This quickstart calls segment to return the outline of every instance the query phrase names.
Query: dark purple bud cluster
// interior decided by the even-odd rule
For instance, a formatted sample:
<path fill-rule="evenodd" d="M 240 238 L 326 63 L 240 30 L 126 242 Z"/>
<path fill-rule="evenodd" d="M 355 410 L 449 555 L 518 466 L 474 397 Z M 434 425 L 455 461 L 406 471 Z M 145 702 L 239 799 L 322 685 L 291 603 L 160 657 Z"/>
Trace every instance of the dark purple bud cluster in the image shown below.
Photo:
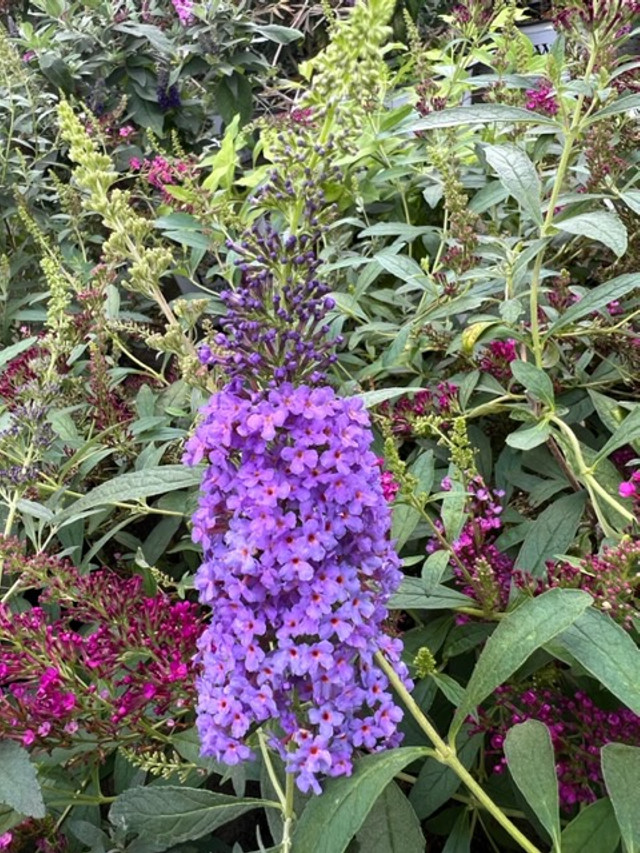
<path fill-rule="evenodd" d="M 163 112 L 167 112 L 171 109 L 178 109 L 181 105 L 181 98 L 179 89 L 176 83 L 169 85 L 169 73 L 164 69 L 158 72 L 158 81 L 156 93 L 158 105 Z"/>
<path fill-rule="evenodd" d="M 326 340 L 330 328 L 322 322 L 327 311 L 335 306 L 327 286 L 315 277 L 319 263 L 312 238 L 307 234 L 282 236 L 266 222 L 261 226 L 254 226 L 241 243 L 229 243 L 229 248 L 239 255 L 236 264 L 242 272 L 241 284 L 237 289 L 223 291 L 221 296 L 228 309 L 222 323 L 223 331 L 216 335 L 211 344 L 200 347 L 200 358 L 203 364 L 223 364 L 227 376 L 238 386 L 247 381 L 255 388 L 275 387 L 283 382 L 304 382 L 315 384 L 324 382 L 326 370 L 336 357 L 332 350 L 336 340 Z"/>
<path fill-rule="evenodd" d="M 51 407 L 41 400 L 34 400 L 14 403 L 9 415 L 9 422 L 5 429 L 0 430 L 0 445 L 4 444 L 9 451 L 5 457 L 13 462 L 0 469 L 0 484 L 10 488 L 25 487 L 36 483 L 39 479 L 45 453 L 52 447 L 56 437 L 50 424 L 46 419 Z M 30 445 L 34 451 L 31 462 L 24 462 L 20 459 L 22 452 L 19 448 L 24 443 Z M 50 385 L 41 390 L 44 395 L 50 394 L 51 388 L 60 387 Z"/>

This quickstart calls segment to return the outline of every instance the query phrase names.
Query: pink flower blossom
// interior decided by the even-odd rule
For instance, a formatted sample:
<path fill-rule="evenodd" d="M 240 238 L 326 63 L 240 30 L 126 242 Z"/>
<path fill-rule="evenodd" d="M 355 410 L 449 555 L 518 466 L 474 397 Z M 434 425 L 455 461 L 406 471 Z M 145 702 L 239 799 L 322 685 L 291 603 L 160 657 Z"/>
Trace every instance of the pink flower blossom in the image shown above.
<path fill-rule="evenodd" d="M 631 481 L 627 481 L 620 484 L 619 489 L 619 493 L 622 497 L 627 498 L 633 497 L 636 492 L 636 488 L 635 484 Z"/>
<path fill-rule="evenodd" d="M 548 115 L 554 115 L 558 112 L 559 106 L 553 92 L 552 84 L 548 81 L 543 79 L 539 81 L 535 89 L 526 90 L 527 99 L 526 104 L 527 109 L 542 112 Z"/>
<path fill-rule="evenodd" d="M 182 25 L 186 26 L 192 22 L 194 17 L 193 14 L 193 4 L 192 0 L 172 0 L 174 8 Z"/>

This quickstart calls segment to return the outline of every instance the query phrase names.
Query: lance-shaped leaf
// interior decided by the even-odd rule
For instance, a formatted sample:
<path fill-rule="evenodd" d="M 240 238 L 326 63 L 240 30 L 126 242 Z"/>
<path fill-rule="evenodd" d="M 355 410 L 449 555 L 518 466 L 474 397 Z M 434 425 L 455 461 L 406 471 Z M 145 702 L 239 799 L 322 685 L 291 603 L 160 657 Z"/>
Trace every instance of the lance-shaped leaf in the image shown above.
<path fill-rule="evenodd" d="M 457 710 L 450 729 L 450 739 L 454 738 L 465 720 L 487 696 L 508 679 L 528 658 L 534 651 L 567 629 L 593 601 L 585 591 L 555 588 L 527 601 L 506 615 L 488 640 L 469 679 L 464 698 Z"/>
<path fill-rule="evenodd" d="M 541 225 L 543 220 L 541 208 L 541 192 L 540 183 L 535 166 L 524 150 L 513 144 L 503 144 L 501 145 L 488 145 L 484 150 L 487 161 L 495 171 L 502 185 L 519 203 L 530 215 L 535 223 Z"/>

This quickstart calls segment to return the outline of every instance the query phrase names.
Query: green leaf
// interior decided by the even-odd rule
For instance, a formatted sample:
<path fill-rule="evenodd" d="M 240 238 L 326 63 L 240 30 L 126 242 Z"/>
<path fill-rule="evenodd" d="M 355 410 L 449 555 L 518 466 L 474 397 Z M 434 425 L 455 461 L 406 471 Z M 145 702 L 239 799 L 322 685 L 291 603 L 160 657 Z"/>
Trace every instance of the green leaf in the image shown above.
<path fill-rule="evenodd" d="M 560 827 L 558 786 L 552 741 L 546 724 L 530 718 L 525 722 L 514 726 L 508 731 L 504 743 L 504 752 L 511 775 L 515 783 L 543 826 L 550 834 L 556 850 L 560 850 Z"/>
<path fill-rule="evenodd" d="M 536 577 L 542 576 L 546 568 L 546 561 L 558 555 L 564 554 L 572 543 L 583 513 L 586 500 L 586 492 L 577 492 L 560 498 L 544 510 L 528 529 L 516 561 L 517 568 L 530 573 Z"/>
<path fill-rule="evenodd" d="M 636 714 L 640 715 L 640 651 L 631 636 L 608 615 L 600 610 L 593 608 L 582 613 L 576 621 L 556 639 L 551 648 L 556 645 L 565 650 L 610 691 Z"/>
<path fill-rule="evenodd" d="M 491 181 L 474 195 L 469 204 L 469 209 L 478 214 L 482 214 L 494 206 L 501 203 L 506 198 L 508 194 L 503 185 L 497 181 Z"/>
<path fill-rule="evenodd" d="M 24 821 L 24 816 L 9 807 L 0 804 L 0 836 L 14 827 Z"/>
<path fill-rule="evenodd" d="M 359 232 L 358 237 L 362 239 L 367 237 L 394 236 L 412 242 L 422 235 L 433 232 L 435 230 L 433 226 L 417 226 L 408 224 L 405 222 L 379 222 Z"/>
<path fill-rule="evenodd" d="M 425 840 L 419 821 L 411 804 L 396 783 L 392 781 L 378 798 L 357 834 L 356 838 L 361 850 L 367 853 L 425 853 Z"/>
<path fill-rule="evenodd" d="M 640 215 L 640 190 L 628 190 L 628 191 L 620 193 L 620 197 L 631 210 L 638 215 Z"/>
<path fill-rule="evenodd" d="M 610 799 L 605 797 L 585 807 L 564 829 L 561 836 L 561 853 L 615 853 L 619 843 L 620 835 L 617 823 Z"/>
<path fill-rule="evenodd" d="M 399 551 L 409 539 L 415 530 L 420 520 L 421 515 L 417 509 L 405 503 L 396 503 L 393 508 L 392 513 L 392 522 L 391 537 L 395 542 L 395 548 Z"/>
<path fill-rule="evenodd" d="M 150 468 L 121 475 L 99 485 L 54 517 L 53 523 L 58 524 L 96 507 L 111 505 L 118 502 L 139 500 L 167 492 L 199 485 L 202 477 L 202 467 L 187 468 L 185 465 L 175 464 Z"/>
<path fill-rule="evenodd" d="M 141 787 L 128 789 L 115 800 L 109 812 L 109 819 L 114 826 L 128 833 L 136 833 L 144 839 L 166 845 L 159 849 L 165 850 L 178 843 L 198 838 L 256 808 L 276 805 L 267 801 L 250 798 L 239 798 L 206 790 L 169 785 L 160 787 Z"/>
<path fill-rule="evenodd" d="M 583 236 L 602 243 L 612 250 L 620 258 L 626 251 L 628 243 L 627 229 L 622 221 L 616 214 L 605 211 L 598 211 L 578 215 L 564 220 L 555 220 L 553 224 L 560 229 L 574 235 Z"/>
<path fill-rule="evenodd" d="M 536 399 L 545 403 L 549 406 L 554 406 L 554 393 L 553 384 L 547 373 L 530 362 L 515 360 L 510 365 L 513 376 L 520 384 L 524 386 L 525 390 Z"/>
<path fill-rule="evenodd" d="M 6 364 L 31 347 L 38 340 L 36 336 L 32 336 L 13 344 L 5 348 L 0 351 L 0 373 Z"/>
<path fill-rule="evenodd" d="M 409 387 L 394 387 L 392 388 L 385 388 L 361 393 L 354 396 L 362 400 L 365 408 L 372 408 L 388 400 L 418 392 L 424 389 Z"/>
<path fill-rule="evenodd" d="M 301 816 L 293 835 L 293 850 L 297 853 L 343 853 L 353 836 L 359 831 L 381 792 L 397 773 L 408 764 L 425 756 L 429 751 L 422 747 L 406 747 L 363 757 L 355 762 L 353 776 L 331 779 L 326 782 L 323 794 L 310 800 Z"/>
<path fill-rule="evenodd" d="M 622 423 L 625 411 L 620 405 L 618 400 L 614 399 L 592 389 L 588 389 L 589 396 L 602 422 L 613 435 Z"/>
<path fill-rule="evenodd" d="M 412 132 L 440 128 L 477 124 L 530 122 L 534 125 L 555 125 L 556 121 L 552 119 L 524 109 L 497 104 L 480 104 L 471 106 L 457 107 L 432 113 L 427 116 L 416 121 L 412 121 L 401 128 L 407 132 Z"/>
<path fill-rule="evenodd" d="M 183 231 L 164 231 L 163 236 L 167 239 L 172 241 L 180 245 L 200 250 L 208 250 L 211 246 L 211 239 L 204 234 L 193 230 Z M 166 190 L 172 195 L 170 191 L 177 188 L 167 185 Z"/>
<path fill-rule="evenodd" d="M 640 273 L 630 273 L 619 276 L 612 280 L 596 287 L 589 291 L 580 301 L 573 305 L 556 320 L 549 329 L 549 333 L 555 332 L 573 323 L 577 320 L 589 315 L 604 307 L 610 302 L 624 297 L 640 286 Z"/>
<path fill-rule="evenodd" d="M 455 736 L 464 721 L 488 695 L 509 678 L 529 657 L 532 653 L 568 628 L 592 602 L 591 596 L 580 590 L 554 588 L 533 599 L 528 600 L 504 617 L 486 643 L 469 680 L 463 701 L 457 710 L 451 726 L 450 736 Z"/>
<path fill-rule="evenodd" d="M 421 578 L 404 577 L 399 588 L 388 604 L 391 609 L 454 609 L 458 607 L 475 606 L 475 601 L 454 589 L 450 589 L 444 586 L 438 586 L 433 590 L 429 589 Z"/>
<path fill-rule="evenodd" d="M 596 465 L 599 460 L 608 456 L 617 449 L 627 444 L 631 444 L 640 439 L 640 404 L 637 404 L 634 408 L 624 419 L 616 431 L 597 454 L 596 461 Z"/>
<path fill-rule="evenodd" d="M 467 500 L 467 494 L 462 483 L 455 479 L 451 481 L 451 489 L 446 492 L 442 502 L 441 513 L 441 518 L 448 541 L 455 541 L 459 536 L 466 518 L 465 507 Z"/>
<path fill-rule="evenodd" d="M 470 812 L 465 809 L 460 814 L 447 838 L 446 844 L 442 849 L 442 853 L 470 853 L 473 832 L 470 821 Z"/>
<path fill-rule="evenodd" d="M 423 580 L 427 592 L 433 590 L 440 582 L 451 560 L 451 554 L 446 550 L 438 550 L 429 555 L 423 565 L 421 572 L 421 579 Z"/>
<path fill-rule="evenodd" d="M 375 259 L 383 269 L 400 280 L 407 282 L 413 279 L 425 279 L 426 277 L 420 265 L 413 259 L 405 255 L 399 255 L 388 252 L 383 252 L 376 255 Z"/>
<path fill-rule="evenodd" d="M 157 105 L 157 104 L 146 100 L 131 92 L 128 98 L 127 103 L 135 122 L 142 127 L 150 129 L 158 136 L 162 136 L 164 132 L 164 122 L 165 118 L 164 114 Z"/>
<path fill-rule="evenodd" d="M 335 307 L 337 311 L 342 313 L 351 318 L 356 318 L 365 322 L 369 319 L 359 304 L 358 300 L 348 293 L 333 292 L 332 297 L 336 303 Z"/>
<path fill-rule="evenodd" d="M 74 80 L 68 65 L 54 52 L 41 52 L 38 57 L 38 63 L 45 78 L 47 79 L 57 88 L 68 94 L 73 90 Z"/>
<path fill-rule="evenodd" d="M 211 192 L 215 192 L 220 187 L 227 189 L 232 185 L 237 163 L 236 139 L 238 135 L 240 115 L 236 114 L 232 121 L 227 125 L 219 151 L 214 155 L 204 160 L 202 165 L 212 167 L 212 171 L 202 183 L 203 188 Z"/>
<path fill-rule="evenodd" d="M 506 439 L 506 444 L 516 449 L 527 451 L 532 449 L 546 442 L 550 435 L 550 429 L 549 425 L 546 421 L 542 421 L 532 426 L 527 426 L 519 429 L 509 434 Z"/>
<path fill-rule="evenodd" d="M 0 803 L 5 805 L 25 816 L 40 819 L 45 818 L 46 810 L 40 786 L 38 782 L 35 768 L 31 763 L 27 752 L 14 741 L 0 741 Z"/>
<path fill-rule="evenodd" d="M 594 122 L 613 115 L 640 109 L 640 95 L 635 94 L 622 97 L 595 113 L 590 117 L 590 123 Z"/>
<path fill-rule="evenodd" d="M 149 24 L 139 23 L 132 21 L 127 21 L 117 24 L 112 28 L 116 31 L 122 32 L 132 36 L 145 39 L 155 48 L 160 52 L 165 54 L 170 55 L 174 52 L 174 47 L 172 42 L 159 27 Z"/>
<path fill-rule="evenodd" d="M 420 820 L 426 819 L 449 800 L 461 785 L 461 780 L 451 768 L 430 756 L 424 763 L 413 786 L 409 795 L 409 800 Z M 483 741 L 482 734 L 469 735 L 469 730 L 465 728 L 459 742 L 457 754 L 459 759 L 467 770 L 472 765 Z"/>
<path fill-rule="evenodd" d="M 531 216 L 536 223 L 542 224 L 543 220 L 541 208 L 541 191 L 539 178 L 535 166 L 526 153 L 519 147 L 513 144 L 503 144 L 485 146 L 484 152 L 489 165 L 494 169 L 501 183 L 505 188 Z"/>
<path fill-rule="evenodd" d="M 602 748 L 601 753 L 602 768 L 606 788 L 611 800 L 626 853 L 640 853 L 640 748 L 616 743 L 609 743 Z"/>
<path fill-rule="evenodd" d="M 262 35 L 267 39 L 279 44 L 286 45 L 298 40 L 304 38 L 304 34 L 298 29 L 272 24 L 266 25 L 252 25 L 252 29 Z"/>
<path fill-rule="evenodd" d="M 435 470 L 435 458 L 432 450 L 423 450 L 420 454 L 414 461 L 410 467 L 410 474 L 417 478 L 416 494 L 430 494 L 433 485 Z"/>
<path fill-rule="evenodd" d="M 455 708 L 460 704 L 464 696 L 464 688 L 454 679 L 445 673 L 434 672 L 428 676 L 435 681 L 439 689 L 451 703 Z"/>

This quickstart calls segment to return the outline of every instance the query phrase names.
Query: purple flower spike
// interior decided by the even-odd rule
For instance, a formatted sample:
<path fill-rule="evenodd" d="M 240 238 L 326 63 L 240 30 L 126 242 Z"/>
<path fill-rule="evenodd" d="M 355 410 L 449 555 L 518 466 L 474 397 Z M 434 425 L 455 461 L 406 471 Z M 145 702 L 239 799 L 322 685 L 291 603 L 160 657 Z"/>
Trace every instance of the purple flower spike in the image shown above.
<path fill-rule="evenodd" d="M 248 741 L 258 726 L 273 719 L 278 728 L 271 741 L 302 790 L 320 791 L 319 777 L 351 774 L 354 749 L 378 750 L 399 744 L 397 725 L 403 713 L 394 705 L 386 676 L 374 666 L 374 654 L 382 647 L 409 687 L 407 670 L 400 660 L 401 642 L 383 634 L 388 601 L 402 577 L 397 556 L 389 539 L 390 514 L 383 494 L 377 457 L 369 450 L 372 439 L 368 416 L 360 400 L 339 398 L 331 388 L 287 385 L 249 398 L 227 389 L 215 394 L 204 410 L 204 419 L 186 447 L 186 464 L 207 460 L 199 506 L 194 518 L 193 539 L 203 544 L 204 560 L 195 578 L 201 601 L 212 608 L 212 621 L 199 641 L 198 724 L 203 753 L 231 765 L 251 757 Z"/>

